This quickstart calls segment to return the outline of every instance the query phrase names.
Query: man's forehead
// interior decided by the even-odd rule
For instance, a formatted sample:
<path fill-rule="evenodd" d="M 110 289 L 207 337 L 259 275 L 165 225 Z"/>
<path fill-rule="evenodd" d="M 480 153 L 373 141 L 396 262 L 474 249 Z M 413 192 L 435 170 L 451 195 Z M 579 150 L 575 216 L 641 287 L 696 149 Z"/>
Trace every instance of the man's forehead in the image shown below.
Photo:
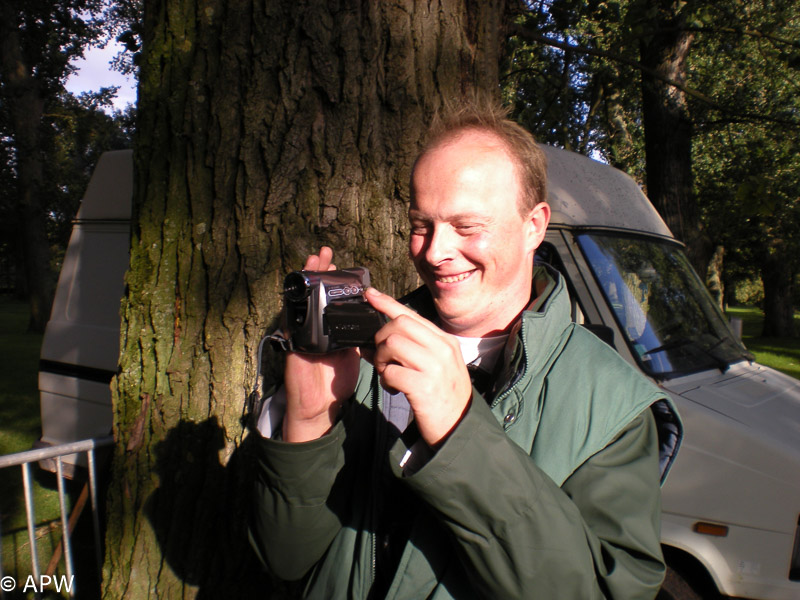
<path fill-rule="evenodd" d="M 451 136 L 443 138 L 433 146 L 423 152 L 415 164 L 411 179 L 412 200 L 418 186 L 425 183 L 428 178 L 455 180 L 463 180 L 465 185 L 472 185 L 469 179 L 482 178 L 487 168 L 491 171 L 511 169 L 513 180 L 518 181 L 518 169 L 513 156 L 500 138 L 492 132 L 474 129 L 455 132 Z M 490 162 L 492 167 L 486 167 Z M 425 179 L 420 179 L 421 173 Z"/>
<path fill-rule="evenodd" d="M 425 151 L 424 156 L 438 152 L 456 150 L 463 147 L 467 147 L 486 152 L 500 152 L 511 162 L 512 158 L 504 141 L 495 133 L 491 131 L 472 127 L 468 128 L 457 130 L 445 135 Z"/>
<path fill-rule="evenodd" d="M 415 165 L 411 181 L 411 209 L 419 208 L 422 203 L 426 211 L 433 209 L 429 201 L 434 197 L 460 203 L 460 210 L 454 210 L 452 214 L 464 215 L 468 213 L 485 214 L 494 210 L 489 205 L 497 204 L 497 192 L 506 197 L 513 197 L 517 203 L 521 194 L 518 168 L 510 152 L 502 140 L 493 132 L 475 129 L 468 129 L 441 139 L 438 144 L 424 152 Z M 455 216 L 436 214 L 436 220 L 453 220 Z M 437 212 L 446 208 L 439 205 Z"/>
<path fill-rule="evenodd" d="M 469 138 L 463 137 L 439 145 L 422 155 L 415 166 L 412 179 L 412 185 L 425 182 L 420 177 L 452 181 L 461 181 L 466 185 L 471 185 L 470 180 L 481 179 L 487 175 L 486 170 L 493 171 L 511 169 L 516 175 L 516 169 L 512 158 L 502 145 L 491 137 L 482 135 Z"/>

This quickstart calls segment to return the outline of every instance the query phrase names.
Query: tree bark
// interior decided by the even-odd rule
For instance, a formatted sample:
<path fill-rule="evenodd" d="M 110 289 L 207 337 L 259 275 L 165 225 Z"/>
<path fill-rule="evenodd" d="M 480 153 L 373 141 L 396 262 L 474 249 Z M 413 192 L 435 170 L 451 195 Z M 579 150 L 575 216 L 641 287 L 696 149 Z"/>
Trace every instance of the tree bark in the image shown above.
<path fill-rule="evenodd" d="M 165 0 L 146 3 L 144 53 L 140 82 L 131 262 L 123 307 L 120 372 L 112 385 L 116 446 L 109 497 L 103 591 L 104 598 L 278 597 L 282 592 L 263 579 L 248 547 L 244 524 L 251 478 L 246 442 L 247 398 L 257 390 L 258 346 L 281 308 L 281 281 L 288 271 L 302 267 L 305 256 L 323 244 L 334 246 L 338 266 L 368 265 L 375 286 L 397 296 L 418 284 L 407 256 L 408 179 L 423 130 L 440 104 L 479 89 L 496 93 L 504 1 L 445 0 L 438 2 L 343 0 L 339 2 L 213 0 L 201 3 Z M 267 352 L 264 362 L 272 373 L 280 370 L 279 359 Z"/>
<path fill-rule="evenodd" d="M 708 290 L 720 310 L 724 311 L 726 306 L 725 297 L 725 291 L 723 277 L 724 254 L 725 250 L 722 245 L 716 247 L 708 265 L 705 282 Z"/>
<path fill-rule="evenodd" d="M 793 275 L 791 266 L 784 253 L 774 247 L 779 244 L 773 243 L 772 251 L 767 254 L 762 262 L 761 275 L 764 288 L 764 319 L 762 337 L 794 337 L 797 333 L 794 326 L 793 288 Z"/>
<path fill-rule="evenodd" d="M 710 245 L 704 236 L 700 223 L 699 213 L 693 194 L 692 165 L 691 161 L 692 127 L 685 92 L 643 72 L 642 77 L 642 114 L 645 137 L 647 188 L 648 196 L 674 235 L 686 244 L 690 260 L 698 273 L 705 274 L 710 253 Z M 663 75 L 668 80 L 683 83 L 686 78 L 686 61 L 695 35 L 686 29 L 679 2 L 672 0 L 659 0 L 646 6 L 653 6 L 656 15 L 651 22 L 652 32 L 640 45 L 641 61 L 644 66 Z"/>

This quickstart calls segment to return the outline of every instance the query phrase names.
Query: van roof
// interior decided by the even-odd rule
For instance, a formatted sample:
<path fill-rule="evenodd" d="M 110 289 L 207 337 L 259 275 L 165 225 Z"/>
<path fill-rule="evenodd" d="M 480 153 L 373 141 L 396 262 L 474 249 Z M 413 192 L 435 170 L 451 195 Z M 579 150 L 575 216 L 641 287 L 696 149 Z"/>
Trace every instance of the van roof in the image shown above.
<path fill-rule="evenodd" d="M 100 157 L 90 180 L 76 216 L 76 221 L 113 220 L 129 220 L 131 216 L 131 198 L 133 182 L 133 153 L 131 149 L 104 152 Z"/>
<path fill-rule="evenodd" d="M 551 206 L 551 226 L 599 228 L 642 232 L 674 239 L 668 227 L 634 180 L 630 176 L 615 168 L 580 154 L 549 146 L 540 145 L 548 160 L 548 202 Z"/>

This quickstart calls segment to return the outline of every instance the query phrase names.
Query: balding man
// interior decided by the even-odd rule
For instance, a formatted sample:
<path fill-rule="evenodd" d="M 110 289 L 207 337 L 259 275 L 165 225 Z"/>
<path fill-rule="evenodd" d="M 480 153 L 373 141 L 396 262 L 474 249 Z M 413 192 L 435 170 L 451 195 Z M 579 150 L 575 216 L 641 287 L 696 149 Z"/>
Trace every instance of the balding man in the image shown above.
<path fill-rule="evenodd" d="M 375 336 L 375 351 L 344 350 L 324 355 L 288 354 L 283 384 L 271 402 L 286 402 L 283 411 L 263 410 L 259 428 L 256 498 L 251 525 L 252 543 L 267 568 L 285 580 L 305 578 L 308 598 L 654 598 L 665 572 L 659 541 L 660 485 L 665 469 L 659 466 L 659 439 L 653 404 L 672 409 L 667 398 L 603 343 L 570 320 L 570 304 L 564 280 L 551 268 L 534 264 L 535 251 L 544 238 L 550 215 L 545 199 L 546 163 L 532 136 L 498 110 L 469 107 L 440 122 L 413 168 L 410 211 L 410 256 L 425 285 L 400 302 L 371 288 L 365 296 L 389 321 Z M 330 247 L 307 259 L 305 270 L 334 269 Z"/>

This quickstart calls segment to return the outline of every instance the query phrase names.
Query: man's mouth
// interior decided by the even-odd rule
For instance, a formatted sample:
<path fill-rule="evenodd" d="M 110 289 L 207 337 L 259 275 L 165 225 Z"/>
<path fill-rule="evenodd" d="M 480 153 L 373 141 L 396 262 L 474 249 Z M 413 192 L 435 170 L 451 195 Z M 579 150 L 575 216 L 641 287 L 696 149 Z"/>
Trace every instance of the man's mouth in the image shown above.
<path fill-rule="evenodd" d="M 460 274 L 445 276 L 436 276 L 436 281 L 440 283 L 456 283 L 464 280 L 471 276 L 475 271 L 468 271 Z"/>

